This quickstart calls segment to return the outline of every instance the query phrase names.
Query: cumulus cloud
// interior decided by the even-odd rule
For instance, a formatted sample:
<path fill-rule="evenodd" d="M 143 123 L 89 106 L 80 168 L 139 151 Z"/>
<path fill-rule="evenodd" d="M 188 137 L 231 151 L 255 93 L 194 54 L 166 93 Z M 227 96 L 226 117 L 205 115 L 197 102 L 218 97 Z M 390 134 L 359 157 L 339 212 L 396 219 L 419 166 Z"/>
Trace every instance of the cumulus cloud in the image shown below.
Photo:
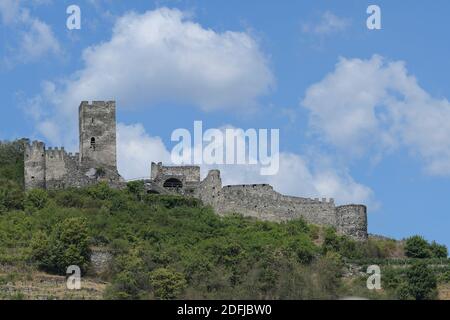
<path fill-rule="evenodd" d="M 373 208 L 378 206 L 375 200 L 373 192 L 370 188 L 355 181 L 350 175 L 345 168 L 341 168 L 315 163 L 316 159 L 312 159 L 306 156 L 296 154 L 295 153 L 280 153 L 280 169 L 277 174 L 270 176 L 264 176 L 260 175 L 260 166 L 240 165 L 227 165 L 215 166 L 222 171 L 223 184 L 240 184 L 267 183 L 272 185 L 276 191 L 288 195 L 314 198 L 319 197 L 334 198 L 338 204 L 355 203 L 365 203 Z"/>
<path fill-rule="evenodd" d="M 150 175 L 150 166 L 151 162 L 159 162 L 170 163 L 170 154 L 162 141 L 159 137 L 152 137 L 146 132 L 142 124 L 139 123 L 130 125 L 119 123 L 117 127 L 117 140 L 118 168 L 119 172 L 127 179 L 133 179 L 151 176 Z"/>
<path fill-rule="evenodd" d="M 59 54 L 61 51 L 61 47 L 50 26 L 39 19 L 30 14 L 29 9 L 24 7 L 18 0 L 2 0 L 0 3 L 0 15 L 2 23 L 5 27 L 9 28 L 18 35 L 14 40 L 10 54 L 4 58 L 8 65 L 12 65 L 16 63 L 27 63 L 36 61 L 49 54 Z M 35 1 L 30 2 L 36 4 L 47 3 L 44 1 Z"/>
<path fill-rule="evenodd" d="M 369 60 L 341 58 L 334 70 L 319 82 L 309 87 L 301 104 L 310 111 L 310 126 L 320 137 L 351 156 L 361 156 L 369 153 L 381 155 L 404 146 L 422 158 L 429 173 L 439 175 L 450 175 L 450 167 L 450 105 L 448 100 L 433 97 L 420 87 L 415 77 L 409 74 L 403 61 L 389 62 L 379 56 L 374 56 Z"/>
<path fill-rule="evenodd" d="M 325 11 L 321 16 L 319 21 L 315 23 L 307 23 L 303 24 L 302 31 L 305 33 L 309 33 L 317 35 L 328 35 L 333 33 L 340 32 L 346 29 L 350 26 L 350 20 L 348 19 L 339 17 L 329 11 Z"/>
<path fill-rule="evenodd" d="M 227 31 L 219 33 L 195 23 L 188 15 L 176 9 L 161 8 L 141 14 L 129 13 L 116 20 L 111 39 L 85 49 L 82 56 L 85 67 L 75 72 L 70 78 L 52 84 L 54 89 L 50 95 L 46 92 L 45 99 L 54 110 L 54 119 L 49 120 L 58 123 L 61 118 L 75 126 L 69 119 L 73 119 L 80 100 L 116 100 L 120 108 L 143 106 L 149 107 L 159 102 L 173 102 L 193 105 L 207 111 L 222 109 L 236 109 L 251 108 L 255 106 L 258 98 L 269 91 L 274 81 L 266 59 L 255 40 L 248 33 Z"/>

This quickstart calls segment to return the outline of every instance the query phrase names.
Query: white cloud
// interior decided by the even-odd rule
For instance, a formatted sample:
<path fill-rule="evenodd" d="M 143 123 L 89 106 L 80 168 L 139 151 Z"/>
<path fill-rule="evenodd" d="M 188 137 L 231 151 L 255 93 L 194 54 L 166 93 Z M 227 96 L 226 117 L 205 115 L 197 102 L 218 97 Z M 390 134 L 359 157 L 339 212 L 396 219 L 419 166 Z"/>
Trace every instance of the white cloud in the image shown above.
<path fill-rule="evenodd" d="M 61 50 L 59 43 L 54 35 L 50 26 L 36 18 L 30 18 L 29 24 L 29 28 L 27 31 L 21 32 L 18 54 L 18 59 L 25 62 L 35 61 L 48 54 L 59 54 Z"/>
<path fill-rule="evenodd" d="M 340 32 L 348 28 L 351 24 L 349 19 L 339 17 L 329 11 L 325 11 L 321 16 L 320 20 L 316 23 L 308 23 L 304 24 L 302 29 L 304 33 L 310 33 L 318 35 L 328 35 L 333 33 Z"/>
<path fill-rule="evenodd" d="M 118 164 L 118 169 L 122 176 L 127 179 L 133 179 L 151 176 L 150 175 L 150 166 L 151 162 L 160 162 L 169 163 L 170 159 L 170 154 L 159 137 L 153 137 L 147 134 L 142 124 L 138 124 L 128 125 L 119 123 L 117 129 L 117 142 Z"/>
<path fill-rule="evenodd" d="M 348 173 L 345 169 L 330 166 L 326 166 L 315 163 L 315 159 L 300 155 L 291 153 L 280 153 L 280 169 L 276 175 L 270 176 L 264 176 L 260 175 L 260 166 L 245 166 L 241 165 L 237 166 L 229 165 L 218 166 L 222 173 L 223 184 L 240 184 L 267 183 L 273 186 L 275 190 L 281 193 L 294 196 L 309 197 L 313 198 L 318 197 L 334 198 L 338 204 L 355 203 L 363 203 L 369 205 L 372 209 L 379 205 L 375 202 L 373 192 L 370 188 L 355 181 Z"/>
<path fill-rule="evenodd" d="M 29 9 L 25 8 L 18 0 L 2 0 L 0 3 L 0 14 L 3 25 L 18 34 L 14 41 L 11 51 L 4 59 L 9 66 L 18 63 L 27 63 L 36 61 L 49 54 L 58 55 L 61 51 L 61 47 L 50 26 L 39 19 L 31 15 Z M 35 0 L 30 3 L 37 4 L 48 3 L 45 1 L 37 1 Z"/>
<path fill-rule="evenodd" d="M 19 2 L 18 0 L 3 0 L 1 1 L 0 2 L 0 16 L 3 24 L 7 24 L 7 25 L 11 24 L 15 21 L 16 21 L 19 14 L 20 9 Z"/>
<path fill-rule="evenodd" d="M 352 156 L 360 156 L 370 152 L 379 155 L 404 146 L 424 160 L 428 173 L 442 175 L 450 175 L 450 103 L 445 99 L 434 98 L 421 88 L 414 77 L 408 74 L 405 63 L 401 61 L 388 62 L 378 55 L 367 60 L 342 58 L 336 66 L 335 70 L 319 82 L 309 87 L 301 104 L 310 111 L 310 127 L 328 142 Z"/>
<path fill-rule="evenodd" d="M 53 119 L 46 119 L 60 124 L 61 118 L 75 130 L 75 122 L 71 121 L 75 116 L 80 100 L 116 100 L 119 108 L 142 106 L 150 107 L 159 102 L 167 103 L 171 102 L 195 105 L 206 111 L 221 109 L 241 110 L 257 106 L 257 99 L 269 91 L 275 80 L 256 41 L 248 33 L 227 31 L 222 33 L 207 29 L 192 21 L 188 15 L 176 9 L 161 8 L 144 14 L 128 13 L 117 20 L 110 40 L 85 49 L 83 53 L 84 67 L 76 72 L 68 79 L 53 83 L 54 91 L 50 94 L 44 94 L 45 100 L 53 109 Z M 75 132 L 69 132 L 73 137 Z"/>

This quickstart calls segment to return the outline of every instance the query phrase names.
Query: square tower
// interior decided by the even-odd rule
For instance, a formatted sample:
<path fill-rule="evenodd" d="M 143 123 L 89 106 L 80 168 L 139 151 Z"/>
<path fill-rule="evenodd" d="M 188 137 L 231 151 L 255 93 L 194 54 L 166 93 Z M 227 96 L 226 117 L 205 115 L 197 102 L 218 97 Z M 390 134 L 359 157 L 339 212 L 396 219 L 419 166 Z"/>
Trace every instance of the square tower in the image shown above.
<path fill-rule="evenodd" d="M 100 168 L 117 170 L 116 149 L 116 106 L 115 101 L 94 101 L 90 105 L 86 100 L 80 103 L 79 112 L 79 131 L 80 163 L 82 167 L 89 168 Z"/>

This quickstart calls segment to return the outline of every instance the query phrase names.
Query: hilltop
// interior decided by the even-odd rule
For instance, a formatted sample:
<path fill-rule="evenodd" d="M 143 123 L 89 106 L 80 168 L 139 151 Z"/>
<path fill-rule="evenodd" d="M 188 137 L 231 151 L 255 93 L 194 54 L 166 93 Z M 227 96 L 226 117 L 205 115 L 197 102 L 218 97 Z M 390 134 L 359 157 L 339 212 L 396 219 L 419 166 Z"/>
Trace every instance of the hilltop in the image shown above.
<path fill-rule="evenodd" d="M 309 224 L 300 219 L 281 223 L 262 221 L 238 215 L 220 216 L 198 199 L 176 196 L 147 194 L 141 181 L 129 183 L 125 190 L 113 189 L 102 183 L 84 188 L 54 191 L 34 190 L 23 192 L 23 152 L 20 142 L 0 144 L 0 299 L 67 299 L 74 298 L 99 299 L 336 299 L 348 296 L 356 296 L 374 299 L 428 299 L 447 296 L 450 279 L 450 268 L 446 247 L 414 237 L 401 241 L 372 236 L 365 242 L 358 242 L 339 234 L 332 228 Z M 65 270 L 68 265 L 79 265 L 82 270 L 82 291 L 70 291 L 65 288 Z M 367 268 L 371 264 L 379 264 L 382 270 L 382 290 L 370 291 L 366 288 Z"/>

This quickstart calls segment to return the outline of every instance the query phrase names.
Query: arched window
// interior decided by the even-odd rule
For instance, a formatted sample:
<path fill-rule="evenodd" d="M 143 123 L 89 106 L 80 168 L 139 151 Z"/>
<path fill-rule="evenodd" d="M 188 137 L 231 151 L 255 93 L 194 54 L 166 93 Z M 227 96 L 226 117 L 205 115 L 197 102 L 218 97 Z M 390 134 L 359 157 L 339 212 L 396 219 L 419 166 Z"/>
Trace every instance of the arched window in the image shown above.
<path fill-rule="evenodd" d="M 171 178 L 167 180 L 166 180 L 163 185 L 164 188 L 177 189 L 182 188 L 183 186 L 181 181 L 175 178 Z"/>
<path fill-rule="evenodd" d="M 92 137 L 90 142 L 90 146 L 95 152 L 96 146 L 96 139 L 93 137 Z"/>

